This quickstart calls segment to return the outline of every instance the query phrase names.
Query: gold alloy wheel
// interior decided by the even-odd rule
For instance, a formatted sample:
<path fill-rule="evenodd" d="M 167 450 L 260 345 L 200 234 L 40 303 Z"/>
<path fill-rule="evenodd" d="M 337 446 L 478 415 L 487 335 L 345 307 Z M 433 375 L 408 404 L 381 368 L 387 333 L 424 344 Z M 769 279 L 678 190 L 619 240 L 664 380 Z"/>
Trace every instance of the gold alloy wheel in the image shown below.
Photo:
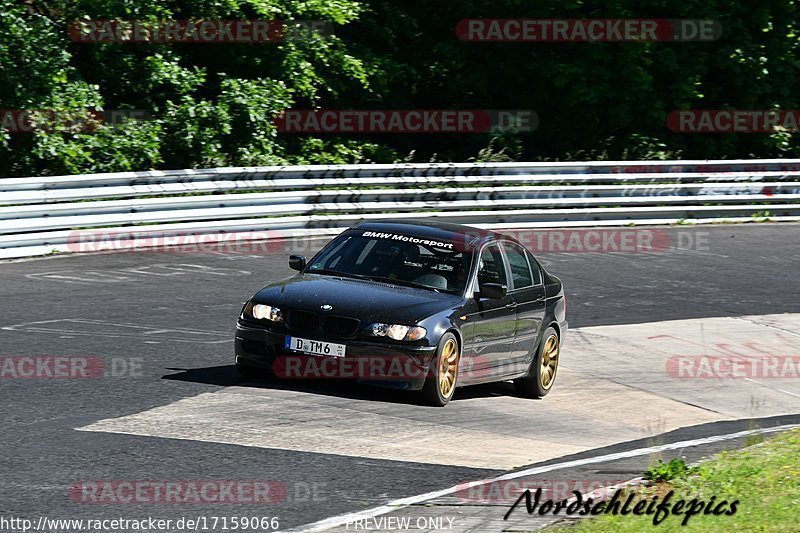
<path fill-rule="evenodd" d="M 439 377 L 438 375 L 440 395 L 444 398 L 449 398 L 453 391 L 455 385 L 458 368 L 458 349 L 455 339 L 448 339 L 443 348 L 439 364 Z"/>
<path fill-rule="evenodd" d="M 553 334 L 547 339 L 542 352 L 539 375 L 542 389 L 547 390 L 552 386 L 557 368 L 558 364 L 559 348 L 559 343 L 557 335 Z"/>

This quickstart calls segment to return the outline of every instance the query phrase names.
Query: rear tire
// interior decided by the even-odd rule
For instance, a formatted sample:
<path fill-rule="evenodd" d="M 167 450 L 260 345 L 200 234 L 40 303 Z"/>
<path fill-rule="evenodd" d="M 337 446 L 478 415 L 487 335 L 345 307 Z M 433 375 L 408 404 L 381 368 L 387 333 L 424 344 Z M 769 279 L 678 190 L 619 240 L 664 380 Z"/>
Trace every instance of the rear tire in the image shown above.
<path fill-rule="evenodd" d="M 556 378 L 560 357 L 560 338 L 554 328 L 548 327 L 542 337 L 542 341 L 538 347 L 536 355 L 531 362 L 531 366 L 527 375 L 514 381 L 516 391 L 522 396 L 532 398 L 541 398 L 549 393 Z"/>
<path fill-rule="evenodd" d="M 425 401 L 429 405 L 440 407 L 445 406 L 452 398 L 456 389 L 460 356 L 459 346 L 455 336 L 448 332 L 443 335 L 438 345 L 436 354 L 432 361 L 429 373 L 425 381 L 422 391 L 422 395 Z"/>

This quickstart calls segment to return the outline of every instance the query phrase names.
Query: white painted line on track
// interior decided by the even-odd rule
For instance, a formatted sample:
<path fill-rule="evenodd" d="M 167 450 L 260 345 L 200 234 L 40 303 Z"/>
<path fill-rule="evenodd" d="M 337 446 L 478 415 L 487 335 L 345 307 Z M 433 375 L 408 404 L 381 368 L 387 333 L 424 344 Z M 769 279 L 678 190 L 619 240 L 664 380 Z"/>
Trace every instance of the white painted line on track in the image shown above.
<path fill-rule="evenodd" d="M 752 435 L 786 431 L 791 429 L 800 428 L 800 423 L 780 426 L 748 430 L 727 434 L 694 439 L 661 445 L 575 460 L 526 469 L 483 480 L 470 482 L 471 488 L 483 485 L 556 470 L 612 461 L 635 457 L 666 451 L 743 438 Z M 345 525 L 356 520 L 361 520 L 378 516 L 412 505 L 451 494 L 463 489 L 463 483 L 449 488 L 418 495 L 394 500 L 384 505 L 361 511 L 331 517 L 286 531 L 286 533 L 314 533 Z"/>
<path fill-rule="evenodd" d="M 47 320 L 0 326 L 0 330 L 65 335 L 69 337 L 76 336 L 83 336 L 143 339 L 153 335 L 163 335 L 157 339 L 164 341 L 200 344 L 221 344 L 230 342 L 229 333 L 218 331 L 205 331 L 182 328 L 164 329 L 157 326 L 114 322 L 84 318 L 67 318 L 61 319 Z M 170 335 L 164 337 L 165 332 Z"/>

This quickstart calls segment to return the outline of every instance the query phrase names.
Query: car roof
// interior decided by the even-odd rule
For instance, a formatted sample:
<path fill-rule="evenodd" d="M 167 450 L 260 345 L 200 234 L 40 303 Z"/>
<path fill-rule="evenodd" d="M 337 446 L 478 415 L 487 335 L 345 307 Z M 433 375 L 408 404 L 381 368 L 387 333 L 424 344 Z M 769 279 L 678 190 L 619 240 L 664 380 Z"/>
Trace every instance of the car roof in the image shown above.
<path fill-rule="evenodd" d="M 350 229 L 355 229 L 380 232 L 400 232 L 414 236 L 443 241 L 459 241 L 471 245 L 478 245 L 485 241 L 493 239 L 509 239 L 506 236 L 490 231 L 470 226 L 426 219 L 397 219 L 386 221 L 364 221 L 355 225 Z"/>

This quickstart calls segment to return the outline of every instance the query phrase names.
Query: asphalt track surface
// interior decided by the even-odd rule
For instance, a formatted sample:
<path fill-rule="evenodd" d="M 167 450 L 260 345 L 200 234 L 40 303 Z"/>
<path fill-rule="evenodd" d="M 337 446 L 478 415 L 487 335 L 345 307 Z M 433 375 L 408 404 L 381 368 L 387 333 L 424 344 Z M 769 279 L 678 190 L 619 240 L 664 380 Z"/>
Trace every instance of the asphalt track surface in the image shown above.
<path fill-rule="evenodd" d="M 167 438 L 151 434 L 78 430 L 105 420 L 114 420 L 231 388 L 243 390 L 243 408 L 248 395 L 274 394 L 279 400 L 326 402 L 343 409 L 369 404 L 370 415 L 391 419 L 394 413 L 412 410 L 417 420 L 471 423 L 471 416 L 483 417 L 490 426 L 514 425 L 513 408 L 532 409 L 530 401 L 515 397 L 504 383 L 460 390 L 452 405 L 438 410 L 417 405 L 403 393 L 338 384 L 271 385 L 240 380 L 231 365 L 233 325 L 244 300 L 266 283 L 291 275 L 286 259 L 290 253 L 312 254 L 324 240 L 290 242 L 265 254 L 156 252 L 62 256 L 0 263 L 0 356 L 87 356 L 101 359 L 108 373 L 95 379 L 1 379 L 2 407 L 0 508 L 3 516 L 71 518 L 238 516 L 278 516 L 283 529 L 476 479 L 498 475 L 510 468 L 468 461 L 453 465 L 441 460 L 402 461 L 363 456 L 292 449 L 224 444 L 224 437 L 204 439 L 202 422 L 196 438 Z M 800 224 L 756 224 L 660 228 L 670 237 L 671 249 L 647 253 L 537 253 L 545 267 L 564 281 L 569 297 L 568 314 L 571 328 L 658 322 L 671 320 L 798 313 L 800 306 Z M 268 508 L 251 504 L 79 504 L 69 497 L 68 487 L 82 480 L 253 480 L 274 480 L 286 487 L 286 497 Z M 606 446 L 604 450 L 632 448 L 656 438 L 668 441 L 752 426 L 753 422 L 739 422 L 727 420 L 698 424 L 668 434 L 642 430 L 642 439 Z M 562 451 L 554 450 L 554 456 L 585 456 L 589 451 L 572 452 L 569 435 L 561 435 Z M 793 423 L 798 419 L 787 414 L 759 422 L 764 424 Z M 559 402 L 559 384 L 542 404 Z M 556 419 L 541 429 L 544 434 L 559 425 Z M 504 408 L 491 410 L 493 400 Z M 591 378 L 592 368 L 581 370 Z"/>

